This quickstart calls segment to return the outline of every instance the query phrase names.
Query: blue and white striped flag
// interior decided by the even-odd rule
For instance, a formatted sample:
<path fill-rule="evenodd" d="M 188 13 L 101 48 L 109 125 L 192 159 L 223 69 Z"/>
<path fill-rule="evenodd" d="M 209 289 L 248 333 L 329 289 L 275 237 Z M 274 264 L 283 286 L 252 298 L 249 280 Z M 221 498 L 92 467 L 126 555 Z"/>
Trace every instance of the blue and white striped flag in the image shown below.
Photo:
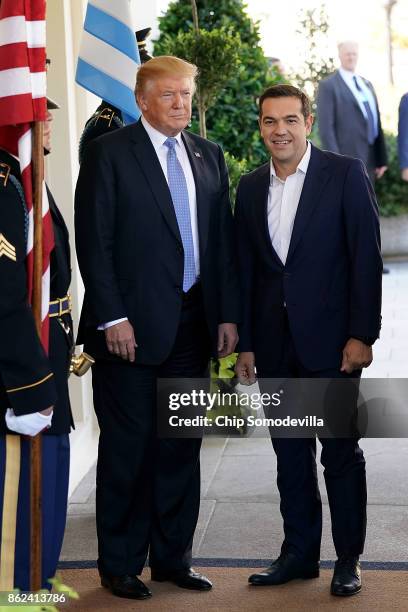
<path fill-rule="evenodd" d="M 141 64 L 131 17 L 131 0 L 89 0 L 87 8 L 81 47 L 77 65 L 76 82 L 83 87 L 121 110 L 123 118 L 125 124 L 132 123 L 140 117 L 140 112 L 136 103 L 134 94 L 137 66 Z"/>

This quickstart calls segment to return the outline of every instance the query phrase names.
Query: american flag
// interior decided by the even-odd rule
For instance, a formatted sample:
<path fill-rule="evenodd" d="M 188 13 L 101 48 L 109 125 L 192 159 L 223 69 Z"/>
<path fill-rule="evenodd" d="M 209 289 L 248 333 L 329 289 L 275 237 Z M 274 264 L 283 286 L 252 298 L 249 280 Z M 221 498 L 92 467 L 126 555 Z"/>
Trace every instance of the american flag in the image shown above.
<path fill-rule="evenodd" d="M 34 241 L 32 139 L 32 122 L 46 120 L 46 79 L 45 18 L 46 4 L 45 0 L 0 0 L 0 147 L 19 158 L 23 186 L 28 213 L 27 268 L 28 291 L 29 301 L 32 302 L 34 261 L 33 245 Z M 43 185 L 42 209 L 43 235 L 43 259 L 42 272 L 41 337 L 44 348 L 48 351 L 49 323 L 48 319 L 50 280 L 50 256 L 54 243 L 52 223 L 45 186 Z"/>

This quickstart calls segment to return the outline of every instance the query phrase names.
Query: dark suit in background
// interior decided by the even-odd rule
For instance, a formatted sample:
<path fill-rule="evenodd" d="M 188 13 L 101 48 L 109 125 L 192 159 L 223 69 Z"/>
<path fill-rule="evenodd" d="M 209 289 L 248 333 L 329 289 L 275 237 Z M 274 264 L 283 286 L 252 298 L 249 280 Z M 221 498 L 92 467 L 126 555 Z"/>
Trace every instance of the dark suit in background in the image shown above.
<path fill-rule="evenodd" d="M 150 546 L 150 565 L 157 570 L 182 570 L 190 567 L 192 539 L 198 515 L 200 493 L 199 440 L 157 440 L 155 398 L 157 377 L 200 377 L 205 375 L 210 354 L 217 354 L 217 327 L 221 322 L 237 322 L 237 284 L 234 263 L 233 233 L 227 170 L 220 146 L 189 133 L 181 132 L 196 186 L 199 241 L 200 279 L 187 293 L 183 293 L 183 247 L 169 188 L 150 138 L 139 122 L 89 143 L 81 167 L 76 194 L 76 233 L 78 260 L 85 287 L 85 297 L 78 338 L 98 361 L 93 369 L 94 403 L 101 431 L 97 475 L 97 519 L 100 571 L 115 576 L 141 574 Z M 126 317 L 132 325 L 137 343 L 135 363 L 125 362 L 107 351 L 104 332 L 97 329 L 100 324 Z"/>
<path fill-rule="evenodd" d="M 399 106 L 398 136 L 398 153 L 400 166 L 403 180 L 408 181 L 408 92 L 401 99 Z"/>
<path fill-rule="evenodd" d="M 338 70 L 334 74 L 322 80 L 319 86 L 317 98 L 317 114 L 319 134 L 321 139 L 322 148 L 334 152 L 358 158 L 365 164 L 371 180 L 374 181 L 374 170 L 387 165 L 387 156 L 378 103 L 373 86 L 368 80 L 362 79 L 374 97 L 378 120 L 378 135 L 372 144 L 369 143 L 367 127 L 367 120 L 362 111 L 358 102 L 350 89 L 343 79 Z"/>

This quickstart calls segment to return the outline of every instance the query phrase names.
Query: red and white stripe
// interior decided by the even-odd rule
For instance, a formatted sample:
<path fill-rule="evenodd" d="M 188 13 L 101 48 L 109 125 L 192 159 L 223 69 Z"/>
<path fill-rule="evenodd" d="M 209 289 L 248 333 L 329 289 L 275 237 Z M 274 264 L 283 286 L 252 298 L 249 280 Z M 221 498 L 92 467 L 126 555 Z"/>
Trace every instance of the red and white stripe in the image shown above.
<path fill-rule="evenodd" d="M 32 122 L 46 120 L 45 21 L 45 0 L 2 0 L 0 4 L 0 147 L 19 157 L 22 181 L 29 217 L 29 226 L 27 248 L 27 266 L 28 294 L 31 302 L 33 286 L 33 239 L 34 233 L 33 210 L 32 163 Z M 48 316 L 50 285 L 50 255 L 54 245 L 53 229 L 46 191 L 44 183 L 42 201 L 43 241 L 42 294 L 42 341 L 44 348 L 48 350 L 49 324 Z"/>

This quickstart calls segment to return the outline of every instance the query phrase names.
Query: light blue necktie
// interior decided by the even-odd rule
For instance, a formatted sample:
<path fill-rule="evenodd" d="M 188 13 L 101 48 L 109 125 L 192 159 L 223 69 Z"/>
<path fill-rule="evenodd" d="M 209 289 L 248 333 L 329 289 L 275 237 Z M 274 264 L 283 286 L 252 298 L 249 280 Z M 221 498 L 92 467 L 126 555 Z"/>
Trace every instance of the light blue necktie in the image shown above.
<path fill-rule="evenodd" d="M 376 129 L 374 117 L 371 107 L 365 93 L 358 82 L 356 76 L 353 76 L 353 80 L 356 88 L 359 92 L 364 98 L 363 100 L 363 104 L 365 108 L 367 116 L 368 141 L 371 146 L 374 142 L 378 134 Z"/>
<path fill-rule="evenodd" d="M 168 147 L 167 158 L 167 164 L 168 182 L 184 250 L 184 262 L 183 291 L 187 292 L 194 284 L 196 280 L 196 275 L 193 240 L 191 222 L 187 184 L 183 170 L 176 153 L 175 148 L 178 139 L 169 137 L 163 144 Z"/>

